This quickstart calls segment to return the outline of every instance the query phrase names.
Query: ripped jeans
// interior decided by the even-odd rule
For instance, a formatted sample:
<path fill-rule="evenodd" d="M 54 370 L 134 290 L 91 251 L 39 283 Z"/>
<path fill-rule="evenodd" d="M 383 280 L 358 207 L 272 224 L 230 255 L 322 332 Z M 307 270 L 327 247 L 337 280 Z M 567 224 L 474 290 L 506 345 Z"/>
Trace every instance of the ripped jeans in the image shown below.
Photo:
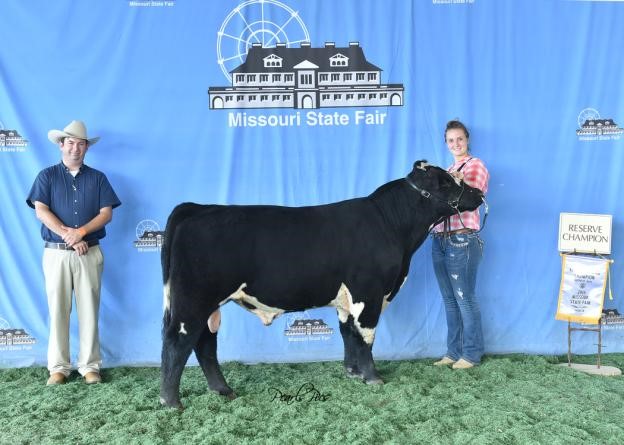
<path fill-rule="evenodd" d="M 463 234 L 454 234 L 448 237 L 433 235 L 432 252 L 433 266 L 442 296 L 445 308 L 448 332 L 447 337 L 447 351 L 445 355 L 454 360 L 464 359 L 474 364 L 479 364 L 484 351 L 480 309 L 475 292 L 475 287 L 478 267 L 482 256 L 483 242 L 476 233 L 467 233 Z"/>

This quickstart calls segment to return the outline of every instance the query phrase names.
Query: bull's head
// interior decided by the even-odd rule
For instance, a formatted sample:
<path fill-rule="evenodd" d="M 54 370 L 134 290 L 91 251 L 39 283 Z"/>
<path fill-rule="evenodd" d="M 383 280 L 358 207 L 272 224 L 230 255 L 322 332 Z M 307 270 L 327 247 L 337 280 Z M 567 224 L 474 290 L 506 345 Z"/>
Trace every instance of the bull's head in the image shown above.
<path fill-rule="evenodd" d="M 444 215 L 450 215 L 456 212 L 468 211 L 472 211 L 479 207 L 484 201 L 484 195 L 479 189 L 471 187 L 461 180 L 439 167 L 428 164 L 425 160 L 414 162 L 413 170 L 407 175 L 406 179 L 410 186 L 418 192 L 424 197 L 431 200 L 435 207 Z"/>

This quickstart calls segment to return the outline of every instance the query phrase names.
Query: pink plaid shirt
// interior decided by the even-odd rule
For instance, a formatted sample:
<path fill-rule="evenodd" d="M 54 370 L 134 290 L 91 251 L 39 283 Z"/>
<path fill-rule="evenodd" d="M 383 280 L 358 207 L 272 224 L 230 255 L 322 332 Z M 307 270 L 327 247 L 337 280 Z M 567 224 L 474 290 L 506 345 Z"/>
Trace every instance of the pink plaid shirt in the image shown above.
<path fill-rule="evenodd" d="M 468 157 L 454 163 L 447 171 L 454 172 L 458 170 L 464 165 L 460 172 L 463 173 L 465 183 L 473 187 L 477 188 L 486 193 L 488 189 L 489 173 L 483 162 L 479 159 L 475 157 Z M 479 208 L 474 211 L 467 211 L 461 212 L 461 221 L 457 214 L 452 215 L 449 220 L 450 224 L 448 230 L 452 231 L 464 228 L 480 230 L 480 217 Z M 443 232 L 445 223 L 441 223 L 433 228 L 433 232 Z"/>

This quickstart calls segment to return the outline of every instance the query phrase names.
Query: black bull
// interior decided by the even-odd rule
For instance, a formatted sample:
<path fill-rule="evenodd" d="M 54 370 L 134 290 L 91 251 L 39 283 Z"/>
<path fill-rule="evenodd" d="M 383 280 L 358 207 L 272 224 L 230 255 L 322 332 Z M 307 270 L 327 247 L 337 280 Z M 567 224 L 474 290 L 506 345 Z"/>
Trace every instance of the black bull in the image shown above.
<path fill-rule="evenodd" d="M 232 300 L 254 313 L 267 325 L 281 313 L 333 305 L 337 309 L 344 346 L 344 364 L 348 375 L 360 377 L 367 383 L 383 383 L 375 368 L 371 351 L 376 327 L 382 311 L 398 292 L 407 275 L 412 255 L 425 239 L 432 224 L 458 211 L 473 210 L 482 203 L 482 192 L 458 180 L 440 168 L 418 160 L 406 178 L 392 181 L 380 187 L 369 196 L 326 205 L 306 207 L 201 205 L 190 203 L 178 205 L 169 216 L 162 253 L 164 296 L 163 338 L 161 376 L 161 404 L 181 408 L 179 396 L 180 379 L 190 353 L 194 350 L 211 389 L 230 398 L 236 397 L 222 375 L 217 358 L 217 331 L 220 321 L 219 307 Z"/>

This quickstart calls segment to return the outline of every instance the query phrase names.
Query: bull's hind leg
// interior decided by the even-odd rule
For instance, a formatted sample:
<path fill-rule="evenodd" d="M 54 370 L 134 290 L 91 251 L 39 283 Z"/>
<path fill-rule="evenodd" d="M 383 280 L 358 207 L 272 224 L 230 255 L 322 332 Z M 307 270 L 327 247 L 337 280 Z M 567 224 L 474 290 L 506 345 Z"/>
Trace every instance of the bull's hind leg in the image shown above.
<path fill-rule="evenodd" d="M 167 320 L 169 315 L 166 312 L 163 330 L 163 342 L 161 358 L 161 382 L 160 401 L 163 406 L 183 409 L 179 396 L 179 391 L 181 376 L 188 358 L 202 331 L 198 323 L 186 322 L 177 322 L 173 320 Z"/>
<path fill-rule="evenodd" d="M 236 395 L 226 382 L 217 359 L 217 334 L 218 324 L 211 324 L 210 320 L 212 320 L 214 315 L 211 315 L 207 327 L 205 327 L 194 348 L 196 356 L 201 366 L 208 383 L 210 389 L 217 392 L 231 400 L 235 399 Z M 218 310 L 213 313 L 217 314 Z"/>
<path fill-rule="evenodd" d="M 379 384 L 384 382 L 376 371 L 372 354 L 372 338 L 369 343 L 366 342 L 360 328 L 355 325 L 353 316 L 349 315 L 346 322 L 340 321 L 340 330 L 342 335 L 345 348 L 345 368 L 348 376 L 361 378 L 368 384 Z M 374 329 L 367 329 L 367 334 L 374 334 Z"/>

